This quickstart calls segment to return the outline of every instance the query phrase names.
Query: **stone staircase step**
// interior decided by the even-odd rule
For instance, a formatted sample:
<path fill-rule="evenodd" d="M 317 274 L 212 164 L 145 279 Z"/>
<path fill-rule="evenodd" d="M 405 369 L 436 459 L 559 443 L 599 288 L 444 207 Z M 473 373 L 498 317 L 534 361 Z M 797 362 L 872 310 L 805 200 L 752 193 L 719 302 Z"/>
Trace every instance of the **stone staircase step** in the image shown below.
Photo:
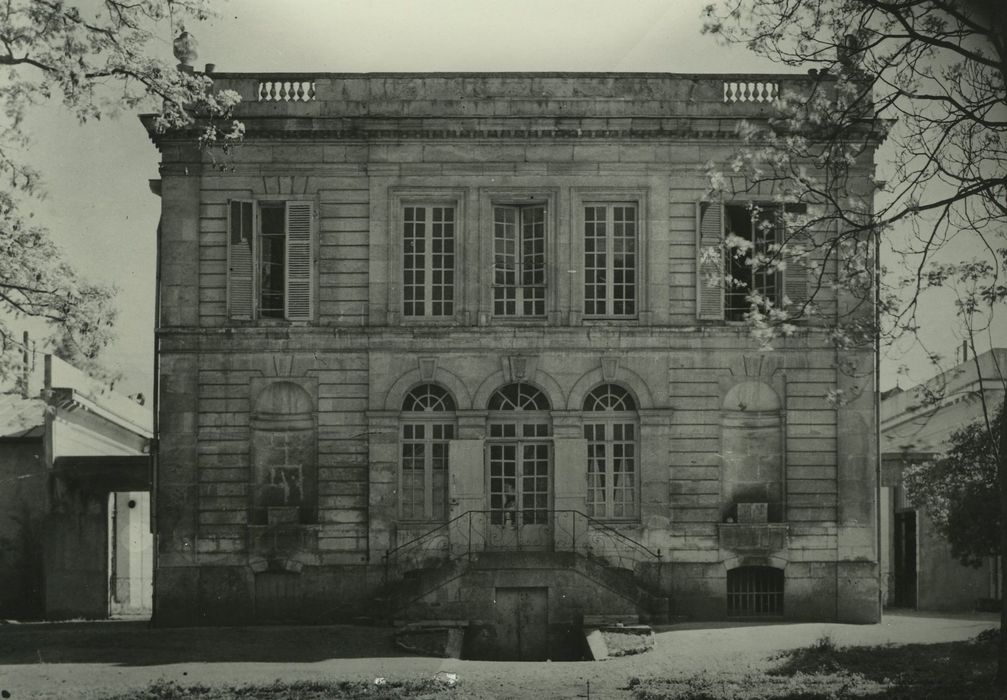
<path fill-rule="evenodd" d="M 622 625 L 638 625 L 640 622 L 638 615 L 602 614 L 585 614 L 583 618 L 583 627 L 600 627 Z"/>
<path fill-rule="evenodd" d="M 526 551 L 488 551 L 466 558 L 443 563 L 439 566 L 408 571 L 398 580 L 377 592 L 373 602 L 376 610 L 380 610 L 387 619 L 394 617 L 417 619 L 450 618 L 474 614 L 462 602 L 447 599 L 436 592 L 455 579 L 473 574 L 485 577 L 489 570 L 527 571 L 526 576 L 542 576 L 531 572 L 564 569 L 574 571 L 636 607 L 636 615 L 623 615 L 607 621 L 604 615 L 586 615 L 585 620 L 592 619 L 591 624 L 636 624 L 640 622 L 665 625 L 674 617 L 671 599 L 652 588 L 631 569 L 618 567 L 572 552 Z M 429 596 L 425 603 L 420 600 Z"/>

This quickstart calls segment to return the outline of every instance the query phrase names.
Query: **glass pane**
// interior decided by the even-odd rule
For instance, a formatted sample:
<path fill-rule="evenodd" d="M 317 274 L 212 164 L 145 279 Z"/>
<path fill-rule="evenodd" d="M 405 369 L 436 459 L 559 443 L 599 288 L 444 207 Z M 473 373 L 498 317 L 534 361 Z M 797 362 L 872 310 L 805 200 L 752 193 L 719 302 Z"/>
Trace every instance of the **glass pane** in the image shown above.
<path fill-rule="evenodd" d="M 500 445 L 490 445 L 490 494 L 491 523 L 496 525 L 513 524 L 515 520 L 517 485 L 517 475 L 516 471 L 517 461 L 516 445 L 512 444 Z"/>
<path fill-rule="evenodd" d="M 606 313 L 607 305 L 605 281 L 607 269 L 607 209 L 603 206 L 590 206 L 585 209 L 584 247 L 585 253 L 584 265 L 585 283 L 584 295 L 585 299 L 585 315 L 601 315 Z"/>
<path fill-rule="evenodd" d="M 584 411 L 611 411 L 636 410 L 635 402 L 626 389 L 614 384 L 604 384 L 591 391 L 585 398 L 584 405 Z"/>
<path fill-rule="evenodd" d="M 535 387 L 519 382 L 506 385 L 497 390 L 491 397 L 488 403 L 488 410 L 549 410 L 550 404 L 546 396 Z"/>
<path fill-rule="evenodd" d="M 407 207 L 404 209 L 403 226 L 403 315 L 408 316 L 425 316 L 426 283 L 425 275 L 426 265 L 426 224 L 427 210 L 423 207 Z"/>
<path fill-rule="evenodd" d="M 404 399 L 402 409 L 404 411 L 455 411 L 455 406 L 453 399 L 447 391 L 438 385 L 434 384 L 424 384 L 410 391 Z"/>

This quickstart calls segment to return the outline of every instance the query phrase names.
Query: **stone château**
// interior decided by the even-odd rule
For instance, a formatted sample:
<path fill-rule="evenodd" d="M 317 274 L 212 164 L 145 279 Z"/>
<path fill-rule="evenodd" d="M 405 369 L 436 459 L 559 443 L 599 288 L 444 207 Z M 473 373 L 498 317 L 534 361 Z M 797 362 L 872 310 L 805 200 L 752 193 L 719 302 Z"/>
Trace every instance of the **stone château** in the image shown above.
<path fill-rule="evenodd" d="M 720 263 L 707 255 L 728 232 L 765 244 L 747 204 L 773 212 L 773 192 L 758 191 L 723 202 L 707 199 L 708 163 L 728 163 L 738 143 L 737 125 L 773 116 L 778 98 L 810 84 L 804 75 L 563 74 L 214 74 L 215 86 L 238 91 L 245 141 L 226 156 L 199 150 L 194 133 L 150 134 L 161 154 L 157 348 L 159 421 L 154 488 L 157 546 L 154 616 L 157 624 L 348 620 L 356 617 L 480 621 L 512 655 L 543 658 L 563 630 L 582 623 L 643 619 L 758 617 L 872 622 L 879 619 L 876 420 L 871 351 L 836 351 L 823 328 L 844 302 L 827 288 L 818 300 L 825 316 L 763 353 L 743 321 L 747 292 L 709 284 Z M 747 284 L 772 298 L 808 295 L 807 269 L 797 264 L 777 275 L 750 275 Z M 857 381 L 854 399 L 838 409 L 824 397 Z M 854 173 L 866 185 L 874 175 L 871 151 Z M 520 651 L 506 638 L 516 618 L 525 631 Z M 860 369 L 856 379 L 836 368 L 840 361 Z"/>

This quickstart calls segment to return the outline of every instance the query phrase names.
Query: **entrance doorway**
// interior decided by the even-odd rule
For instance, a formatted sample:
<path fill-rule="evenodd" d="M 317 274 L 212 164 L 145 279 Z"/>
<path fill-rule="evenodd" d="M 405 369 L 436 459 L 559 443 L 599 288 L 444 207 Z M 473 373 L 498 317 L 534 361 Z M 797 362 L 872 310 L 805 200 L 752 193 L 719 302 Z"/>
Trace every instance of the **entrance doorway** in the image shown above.
<path fill-rule="evenodd" d="M 491 396 L 488 406 L 490 413 L 486 460 L 489 512 L 487 531 L 487 548 L 492 549 L 551 550 L 552 458 L 550 404 L 544 392 L 529 384 L 518 382 L 503 386 Z"/>
<path fill-rule="evenodd" d="M 895 561 L 894 570 L 894 607 L 916 608 L 917 604 L 917 513 L 914 509 L 895 513 L 894 526 L 894 557 Z"/>
<path fill-rule="evenodd" d="M 521 549 L 546 550 L 552 541 L 550 512 L 551 494 L 551 445 L 546 442 L 489 443 L 489 480 L 490 527 L 488 546 L 494 549 Z"/>
<path fill-rule="evenodd" d="M 149 617 L 152 609 L 153 537 L 150 528 L 150 503 L 149 492 L 130 491 L 126 492 L 111 492 L 108 497 L 108 536 L 109 614 L 113 616 L 136 616 Z"/>
<path fill-rule="evenodd" d="M 549 658 L 548 629 L 548 588 L 519 587 L 521 588 L 496 588 L 495 593 L 494 620 L 496 631 L 497 650 L 491 657 L 498 660 L 542 661 Z"/>

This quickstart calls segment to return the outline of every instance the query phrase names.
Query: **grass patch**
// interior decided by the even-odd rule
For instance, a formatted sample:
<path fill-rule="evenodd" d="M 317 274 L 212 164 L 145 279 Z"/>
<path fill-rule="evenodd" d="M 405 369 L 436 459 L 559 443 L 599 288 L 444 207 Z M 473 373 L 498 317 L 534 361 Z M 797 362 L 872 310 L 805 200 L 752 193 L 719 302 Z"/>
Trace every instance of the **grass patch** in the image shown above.
<path fill-rule="evenodd" d="M 766 673 L 702 674 L 679 678 L 643 680 L 634 679 L 629 683 L 637 700 L 817 700 L 860 697 L 890 700 L 960 699 L 995 700 L 1002 696 L 992 688 L 996 669 L 997 635 L 986 631 L 971 641 L 946 643 L 871 647 L 837 647 L 827 636 L 809 647 L 786 653 L 778 657 L 779 665 Z"/>
<path fill-rule="evenodd" d="M 172 681 L 157 681 L 143 689 L 113 696 L 108 700 L 230 700 L 235 698 L 243 700 L 347 700 L 361 698 L 369 700 L 445 700 L 462 697 L 456 694 L 456 682 L 450 677 L 432 679 L 395 681 L 391 680 L 361 681 L 317 682 L 312 681 L 286 682 L 277 681 L 266 685 L 218 686 L 193 685 L 185 686 Z"/>
<path fill-rule="evenodd" d="M 644 680 L 633 687 L 635 700 L 809 700 L 870 697 L 869 698 L 885 697 L 886 686 L 866 679 L 856 674 L 838 673 L 814 675 L 796 674 L 788 677 L 754 673 L 750 674 L 733 674 L 699 675 L 678 679 Z"/>

